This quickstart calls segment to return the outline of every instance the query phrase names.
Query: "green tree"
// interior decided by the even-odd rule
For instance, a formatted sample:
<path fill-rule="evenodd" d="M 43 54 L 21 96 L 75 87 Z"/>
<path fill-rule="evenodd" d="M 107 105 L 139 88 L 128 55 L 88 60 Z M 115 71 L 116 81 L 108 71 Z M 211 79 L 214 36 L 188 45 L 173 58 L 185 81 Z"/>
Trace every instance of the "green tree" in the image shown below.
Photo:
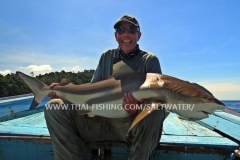
<path fill-rule="evenodd" d="M 69 82 L 70 82 L 77 85 L 78 84 L 88 83 L 90 82 L 94 72 L 96 71 L 94 70 L 85 70 L 82 72 L 75 73 L 71 72 L 66 72 L 62 70 L 61 72 L 53 72 L 47 73 L 43 75 L 41 74 L 35 77 L 37 79 L 48 85 L 49 85 L 54 82 L 60 82 L 62 78 L 67 78 Z M 5 76 L 4 76 L 0 74 L 0 97 L 11 96 L 29 93 L 31 93 L 31 91 L 29 87 L 15 74 L 12 73 Z M 29 75 L 34 76 L 34 74 L 32 71 Z"/>

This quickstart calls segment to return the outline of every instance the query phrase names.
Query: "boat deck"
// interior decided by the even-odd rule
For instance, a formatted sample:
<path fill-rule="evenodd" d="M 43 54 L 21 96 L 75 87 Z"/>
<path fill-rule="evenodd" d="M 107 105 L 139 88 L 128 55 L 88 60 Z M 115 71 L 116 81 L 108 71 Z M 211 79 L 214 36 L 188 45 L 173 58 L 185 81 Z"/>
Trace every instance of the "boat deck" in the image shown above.
<path fill-rule="evenodd" d="M 218 111 L 206 119 L 199 121 L 190 121 L 182 119 L 177 115 L 173 113 L 170 113 L 165 120 L 162 133 L 162 137 L 155 155 L 153 159 L 204 159 L 202 158 L 211 159 L 232 159 L 232 153 L 235 149 L 239 149 L 240 143 L 240 118 L 239 116 L 222 111 Z M 25 159 L 27 158 L 39 160 L 44 159 L 53 159 L 53 151 L 49 134 L 46 124 L 43 111 L 43 106 L 30 110 L 13 113 L 0 117 L 0 159 L 6 160 L 15 159 Z M 98 155 L 98 152 L 105 152 L 104 155 L 105 159 L 127 159 L 129 152 L 129 146 L 124 142 L 92 142 L 90 143 L 86 143 L 86 152 L 89 159 L 97 159 Z"/>

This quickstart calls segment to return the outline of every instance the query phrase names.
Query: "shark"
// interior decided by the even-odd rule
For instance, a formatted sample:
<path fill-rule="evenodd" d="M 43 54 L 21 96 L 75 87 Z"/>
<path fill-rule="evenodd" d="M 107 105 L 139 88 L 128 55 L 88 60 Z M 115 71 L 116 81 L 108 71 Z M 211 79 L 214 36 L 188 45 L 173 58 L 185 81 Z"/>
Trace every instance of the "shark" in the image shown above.
<path fill-rule="evenodd" d="M 154 110 L 161 109 L 165 106 L 164 110 L 168 110 L 177 114 L 181 117 L 190 120 L 199 120 L 207 118 L 217 110 L 221 110 L 225 109 L 225 105 L 206 90 L 187 81 L 182 80 L 168 75 L 155 73 L 138 73 L 122 61 L 121 61 L 113 65 L 113 72 L 110 78 L 99 82 L 78 85 L 70 84 L 64 78 L 60 83 L 60 85 L 53 88 L 51 88 L 44 83 L 19 71 L 15 73 L 29 86 L 33 93 L 34 97 L 29 109 L 33 109 L 47 96 L 49 92 L 55 92 L 60 99 L 54 99 L 50 102 L 54 101 L 61 103 L 59 100 L 63 99 L 68 101 L 81 107 L 77 110 L 78 115 L 88 114 L 90 117 L 95 115 L 110 118 L 123 118 L 131 115 L 121 107 L 123 94 L 126 93 L 131 93 L 138 100 L 145 99 L 143 106 L 133 122 L 129 130 L 130 130 L 140 121 L 147 116 L 151 114 Z M 191 106 L 187 108 L 181 107 L 179 104 Z M 104 106 L 113 106 L 111 107 L 104 108 Z M 103 106 L 100 109 L 99 106 Z"/>

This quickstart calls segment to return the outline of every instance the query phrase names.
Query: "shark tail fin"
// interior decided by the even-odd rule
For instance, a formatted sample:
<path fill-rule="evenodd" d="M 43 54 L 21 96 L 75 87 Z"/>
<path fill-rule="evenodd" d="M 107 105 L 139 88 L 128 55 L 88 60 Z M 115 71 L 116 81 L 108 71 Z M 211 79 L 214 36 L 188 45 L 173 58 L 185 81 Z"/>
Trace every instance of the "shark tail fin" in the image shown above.
<path fill-rule="evenodd" d="M 31 104 L 29 109 L 33 109 L 33 108 L 37 107 L 38 104 L 47 96 L 43 89 L 45 87 L 46 87 L 48 86 L 44 83 L 40 81 L 21 72 L 17 71 L 16 73 L 28 86 L 32 91 L 34 95 L 34 98 Z"/>

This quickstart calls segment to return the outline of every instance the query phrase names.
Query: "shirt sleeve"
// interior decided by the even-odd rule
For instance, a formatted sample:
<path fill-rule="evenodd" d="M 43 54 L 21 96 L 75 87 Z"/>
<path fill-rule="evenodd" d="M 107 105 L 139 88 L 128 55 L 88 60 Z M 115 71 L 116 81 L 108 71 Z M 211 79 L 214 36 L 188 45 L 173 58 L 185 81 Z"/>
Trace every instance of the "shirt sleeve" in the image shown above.
<path fill-rule="evenodd" d="M 162 74 L 162 73 L 159 60 L 157 57 L 158 56 L 152 55 L 148 60 L 146 66 L 146 72 L 149 73 L 158 73 Z"/>
<path fill-rule="evenodd" d="M 103 67 L 103 63 L 104 55 L 102 54 L 97 67 L 96 71 L 95 71 L 91 80 L 91 83 L 94 83 L 102 80 L 103 78 L 102 77 Z"/>

